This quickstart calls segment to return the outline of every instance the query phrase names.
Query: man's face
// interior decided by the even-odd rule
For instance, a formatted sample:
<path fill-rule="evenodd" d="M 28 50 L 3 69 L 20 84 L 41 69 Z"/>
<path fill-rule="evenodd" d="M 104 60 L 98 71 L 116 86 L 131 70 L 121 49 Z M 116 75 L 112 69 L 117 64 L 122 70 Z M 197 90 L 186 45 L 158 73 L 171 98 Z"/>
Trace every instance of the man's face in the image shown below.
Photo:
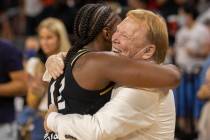
<path fill-rule="evenodd" d="M 143 22 L 140 24 L 139 24 L 133 19 L 129 17 L 126 17 L 117 27 L 117 29 L 115 33 L 113 34 L 112 39 L 112 51 L 118 54 L 119 55 L 125 56 L 131 58 L 138 59 L 143 59 L 142 57 L 144 53 L 142 50 L 148 42 L 146 38 L 147 32 L 147 27 L 144 25 L 147 25 Z M 137 57 L 138 55 L 138 58 Z"/>

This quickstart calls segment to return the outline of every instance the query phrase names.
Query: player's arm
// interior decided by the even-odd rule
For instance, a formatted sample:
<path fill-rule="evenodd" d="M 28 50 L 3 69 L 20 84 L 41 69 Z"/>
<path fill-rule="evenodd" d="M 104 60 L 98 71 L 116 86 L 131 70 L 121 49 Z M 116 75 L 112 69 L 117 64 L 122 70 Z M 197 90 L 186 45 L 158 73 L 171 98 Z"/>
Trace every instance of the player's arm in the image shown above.
<path fill-rule="evenodd" d="M 156 64 L 152 64 L 147 62 L 139 61 L 134 60 L 123 57 L 116 56 L 111 54 L 112 53 L 106 53 L 102 52 L 104 53 L 92 53 L 86 54 L 90 56 L 91 61 L 88 61 L 87 65 L 90 69 L 92 67 L 91 71 L 101 79 L 105 79 L 109 81 L 112 81 L 120 85 L 134 86 L 138 87 L 155 88 L 166 88 L 164 87 L 172 88 L 176 87 L 179 83 L 180 79 L 180 72 L 175 68 L 169 65 L 169 66 L 166 65 L 164 66 Z"/>

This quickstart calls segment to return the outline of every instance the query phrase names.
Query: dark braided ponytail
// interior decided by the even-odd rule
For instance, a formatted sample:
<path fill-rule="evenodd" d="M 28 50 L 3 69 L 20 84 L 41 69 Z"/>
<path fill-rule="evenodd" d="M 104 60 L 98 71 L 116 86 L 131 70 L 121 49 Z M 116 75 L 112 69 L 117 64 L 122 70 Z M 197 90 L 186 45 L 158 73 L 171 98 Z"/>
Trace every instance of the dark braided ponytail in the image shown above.
<path fill-rule="evenodd" d="M 98 34 L 102 31 L 104 27 L 106 27 L 108 23 L 113 16 L 113 14 L 111 8 L 106 5 L 102 4 L 88 4 L 84 6 L 79 10 L 75 19 L 74 26 L 74 30 L 75 42 L 73 46 L 68 52 L 66 57 L 64 61 L 65 66 L 64 70 L 69 64 L 70 60 L 77 52 L 96 38 Z M 59 94 L 60 83 L 63 78 L 63 73 L 56 81 L 54 95 L 55 104 L 57 105 L 57 98 Z"/>
<path fill-rule="evenodd" d="M 87 4 L 80 9 L 77 14 L 74 25 L 74 30 L 75 42 L 72 48 L 68 52 L 65 61 L 65 65 L 67 65 L 70 58 L 79 50 L 92 41 L 96 38 L 96 37 L 102 30 L 106 25 L 105 26 L 106 21 L 112 13 L 112 12 L 111 8 L 103 4 Z"/>

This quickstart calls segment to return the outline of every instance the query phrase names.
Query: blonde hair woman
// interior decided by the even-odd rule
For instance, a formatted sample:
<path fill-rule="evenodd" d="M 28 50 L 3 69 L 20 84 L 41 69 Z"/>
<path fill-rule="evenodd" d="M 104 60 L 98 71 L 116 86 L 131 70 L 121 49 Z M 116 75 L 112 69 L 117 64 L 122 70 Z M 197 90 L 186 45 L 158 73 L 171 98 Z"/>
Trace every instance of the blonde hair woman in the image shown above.
<path fill-rule="evenodd" d="M 62 51 L 68 51 L 70 47 L 70 43 L 68 37 L 66 29 L 63 23 L 59 19 L 53 18 L 48 18 L 44 20 L 43 20 L 38 27 L 38 32 L 40 44 L 40 49 L 38 53 L 38 57 L 30 59 L 28 63 L 29 69 L 32 69 L 28 72 L 30 73 L 32 77 L 39 80 L 33 80 L 30 82 L 28 98 L 28 105 L 34 108 L 37 108 L 39 104 L 34 98 L 37 98 L 32 96 L 33 97 L 32 99 L 34 100 L 30 100 L 30 95 L 39 96 L 46 92 L 47 88 L 45 84 L 43 83 L 41 79 L 45 70 L 44 65 L 46 58 L 53 54 L 55 54 Z M 47 104 L 45 101 L 44 106 L 44 110 L 47 109 Z M 36 93 L 35 95 L 33 94 Z"/>
<path fill-rule="evenodd" d="M 65 52 L 68 51 L 71 45 L 68 36 L 66 29 L 63 23 L 59 19 L 53 18 L 48 18 L 44 20 L 43 20 L 38 27 L 38 33 L 40 45 L 40 49 L 38 52 L 37 57 L 32 58 L 27 62 L 26 67 L 26 72 L 27 70 L 29 76 L 28 85 L 27 103 L 28 107 L 29 108 L 36 111 L 36 114 L 40 115 L 40 120 L 43 124 L 43 117 L 45 113 L 43 113 L 47 111 L 47 94 L 48 84 L 43 82 L 42 79 L 43 73 L 44 75 L 45 68 L 44 64 L 47 58 L 48 57 L 53 54 L 63 51 Z M 36 131 L 39 136 L 38 138 L 33 138 L 31 137 L 32 140 L 34 139 L 38 140 L 39 139 L 43 139 L 43 137 L 44 131 L 41 135 L 40 131 Z M 36 125 L 34 123 L 35 128 L 36 130 Z M 37 128 L 38 129 L 44 129 L 42 128 Z M 34 130 L 30 132 L 33 133 Z M 29 121 L 32 122 L 34 121 Z"/>
<path fill-rule="evenodd" d="M 59 19 L 53 18 L 48 18 L 44 20 L 43 20 L 38 27 L 38 32 L 40 39 L 41 47 L 45 47 L 45 43 L 46 39 L 45 37 L 52 37 L 52 36 L 56 37 L 56 40 L 53 40 L 58 42 L 54 42 L 55 44 L 53 46 L 56 45 L 55 47 L 58 48 L 49 53 L 47 52 L 44 51 L 46 51 L 45 48 L 42 48 L 43 50 L 46 54 L 47 55 L 51 55 L 51 53 L 57 53 L 61 51 L 65 51 L 65 52 L 69 50 L 70 46 L 71 46 L 69 41 L 67 32 L 65 27 L 63 23 Z M 48 42 L 49 41 L 53 38 L 48 38 Z M 48 47 L 52 47 L 52 46 L 48 46 Z M 55 48 L 51 48 L 51 50 L 53 49 Z M 53 52 L 56 51 L 58 52 Z"/>

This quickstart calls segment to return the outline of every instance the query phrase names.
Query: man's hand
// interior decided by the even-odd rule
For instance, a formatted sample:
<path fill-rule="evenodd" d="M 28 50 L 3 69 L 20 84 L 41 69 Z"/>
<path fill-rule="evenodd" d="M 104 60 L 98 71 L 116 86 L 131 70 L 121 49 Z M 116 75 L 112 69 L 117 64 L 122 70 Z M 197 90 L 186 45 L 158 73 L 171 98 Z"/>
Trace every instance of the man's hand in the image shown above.
<path fill-rule="evenodd" d="M 61 52 L 55 55 L 51 55 L 47 60 L 45 64 L 45 66 L 50 75 L 55 79 L 60 76 L 63 72 L 64 66 L 64 61 L 63 61 L 65 58 L 67 53 L 65 52 Z"/>
<path fill-rule="evenodd" d="M 48 111 L 45 117 L 44 123 L 44 127 L 46 132 L 51 132 L 51 131 L 47 126 L 47 119 L 50 113 L 53 112 L 58 112 L 57 107 L 55 105 L 51 104 L 49 107 Z"/>

